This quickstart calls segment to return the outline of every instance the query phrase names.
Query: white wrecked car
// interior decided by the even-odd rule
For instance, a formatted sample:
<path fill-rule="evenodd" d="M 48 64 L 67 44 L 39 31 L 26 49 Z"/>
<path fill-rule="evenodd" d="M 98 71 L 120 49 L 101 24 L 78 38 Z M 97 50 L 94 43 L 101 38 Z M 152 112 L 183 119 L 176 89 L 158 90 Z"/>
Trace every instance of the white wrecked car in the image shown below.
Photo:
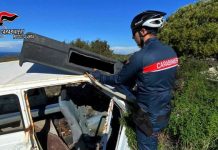
<path fill-rule="evenodd" d="M 90 78 L 84 75 L 70 75 L 61 71 L 38 64 L 26 63 L 20 68 L 18 60 L 9 62 L 0 63 L 0 121 L 0 149 L 4 150 L 11 149 L 21 149 L 25 150 L 30 149 L 67 149 L 89 149 L 128 150 L 129 148 L 125 134 L 125 127 L 119 124 L 119 119 L 126 110 L 125 103 L 122 101 L 126 99 L 126 97 L 120 93 L 114 92 L 110 89 L 94 80 L 90 80 Z"/>

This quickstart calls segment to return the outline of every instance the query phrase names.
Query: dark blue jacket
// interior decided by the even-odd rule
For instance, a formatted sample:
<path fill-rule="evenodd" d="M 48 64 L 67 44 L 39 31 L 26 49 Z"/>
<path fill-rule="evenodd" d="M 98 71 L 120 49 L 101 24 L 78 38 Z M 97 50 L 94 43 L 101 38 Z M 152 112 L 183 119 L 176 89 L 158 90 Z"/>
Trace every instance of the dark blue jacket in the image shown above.
<path fill-rule="evenodd" d="M 154 131 L 162 128 L 166 126 L 168 121 L 167 115 L 170 111 L 171 90 L 172 90 L 175 80 L 176 70 L 178 63 L 178 59 L 176 54 L 174 50 L 170 47 L 161 43 L 157 38 L 152 38 L 147 40 L 144 46 L 141 50 L 134 53 L 130 58 L 128 62 L 124 65 L 122 69 L 118 74 L 110 76 L 101 75 L 97 76 L 93 74 L 101 83 L 112 85 L 119 85 L 124 84 L 135 79 L 137 87 L 136 95 L 137 103 L 142 107 L 144 111 L 148 112 L 150 115 L 150 119 L 154 127 Z"/>

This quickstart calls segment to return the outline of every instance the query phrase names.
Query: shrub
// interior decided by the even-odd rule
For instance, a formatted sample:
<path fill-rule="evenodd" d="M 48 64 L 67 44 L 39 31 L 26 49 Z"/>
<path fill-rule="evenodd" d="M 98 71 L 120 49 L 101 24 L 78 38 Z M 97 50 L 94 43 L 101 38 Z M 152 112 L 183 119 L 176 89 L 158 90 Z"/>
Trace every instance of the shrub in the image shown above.
<path fill-rule="evenodd" d="M 204 0 L 181 8 L 175 13 L 168 18 L 166 23 L 159 35 L 160 39 L 174 48 L 180 56 L 183 55 L 192 55 L 200 57 L 217 56 L 218 54 L 218 10 L 218 0 Z"/>
<path fill-rule="evenodd" d="M 129 57 L 129 55 L 114 54 L 107 42 L 108 41 L 103 41 L 98 39 L 93 41 L 89 42 L 84 41 L 78 38 L 79 39 L 73 40 L 75 41 L 70 42 L 71 45 L 76 47 L 81 48 L 85 50 L 91 51 L 104 56 L 114 59 L 121 61 L 124 61 L 128 59 Z"/>
<path fill-rule="evenodd" d="M 178 76 L 177 89 L 174 95 L 174 99 L 173 103 L 174 107 L 172 112 L 169 126 L 166 132 L 174 138 L 179 145 L 176 145 L 183 149 L 206 149 L 218 149 L 218 144 L 217 146 L 218 138 L 218 102 L 218 84 L 210 81 L 206 79 L 206 74 L 201 73 L 209 68 L 206 63 L 203 61 L 191 59 L 189 60 L 185 59 L 182 63 L 180 68 L 178 72 Z"/>
<path fill-rule="evenodd" d="M 169 125 L 159 136 L 159 150 L 177 150 L 179 149 L 184 150 L 205 150 L 209 149 L 213 150 L 218 149 L 218 110 L 218 83 L 207 80 L 206 74 L 203 74 L 204 71 L 208 69 L 208 64 L 204 62 L 206 61 L 194 59 L 183 57 L 180 60 L 180 67 L 178 71 L 177 79 L 176 84 L 176 88 L 174 92 L 174 97 L 172 101 L 173 107 Z M 134 150 L 137 148 L 136 135 L 135 136 L 134 126 L 131 120 L 131 114 L 127 114 L 121 119 L 121 123 L 127 127 L 126 133 L 128 140 L 129 146 Z"/>

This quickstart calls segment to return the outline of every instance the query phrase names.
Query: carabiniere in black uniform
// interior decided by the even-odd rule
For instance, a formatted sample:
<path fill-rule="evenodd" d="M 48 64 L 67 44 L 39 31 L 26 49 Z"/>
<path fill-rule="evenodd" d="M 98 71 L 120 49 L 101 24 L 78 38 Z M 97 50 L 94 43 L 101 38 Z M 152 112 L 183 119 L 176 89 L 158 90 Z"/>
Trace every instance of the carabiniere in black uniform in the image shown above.
<path fill-rule="evenodd" d="M 175 80 L 176 68 L 178 64 L 178 59 L 176 54 L 172 48 L 168 46 L 164 45 L 156 38 L 152 38 L 145 43 L 143 48 L 139 51 L 134 53 L 130 58 L 127 64 L 124 65 L 122 69 L 118 74 L 110 76 L 103 75 L 99 73 L 93 74 L 100 82 L 104 84 L 115 85 L 121 85 L 126 83 L 130 79 L 136 78 L 137 91 L 136 92 L 136 98 L 137 102 L 144 111 L 150 113 L 150 119 L 152 123 L 153 127 L 153 131 L 157 131 L 162 128 L 166 126 L 168 122 L 168 115 L 171 109 L 170 107 L 171 93 L 173 86 Z"/>
<path fill-rule="evenodd" d="M 178 64 L 178 60 L 177 56 L 175 52 L 171 47 L 164 44 L 159 41 L 156 36 L 152 36 L 144 41 L 141 35 L 141 49 L 132 55 L 127 63 L 123 67 L 119 73 L 114 75 L 108 76 L 100 74 L 100 72 L 96 71 L 91 74 L 102 83 L 105 84 L 120 86 L 118 85 L 126 85 L 130 81 L 135 81 L 137 89 L 135 94 L 136 98 L 136 102 L 139 109 L 137 110 L 142 110 L 137 112 L 133 120 L 138 128 L 136 130 L 137 140 L 139 149 L 157 149 L 157 137 L 155 134 L 159 132 L 162 129 L 167 126 L 171 109 L 170 101 L 171 99 L 171 92 L 174 85 L 176 72 Z M 146 11 L 136 16 L 133 20 L 131 26 L 134 36 L 137 31 L 139 36 L 141 31 L 143 27 L 147 31 L 156 31 L 162 26 L 163 22 L 163 17 L 166 13 L 155 11 Z"/>

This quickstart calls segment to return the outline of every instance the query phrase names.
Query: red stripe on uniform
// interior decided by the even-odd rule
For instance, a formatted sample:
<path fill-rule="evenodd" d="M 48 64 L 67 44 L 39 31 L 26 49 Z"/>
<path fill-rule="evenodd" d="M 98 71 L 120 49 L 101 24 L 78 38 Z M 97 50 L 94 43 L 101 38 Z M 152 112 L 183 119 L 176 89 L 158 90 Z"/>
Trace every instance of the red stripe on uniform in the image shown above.
<path fill-rule="evenodd" d="M 172 58 L 160 61 L 150 65 L 143 68 L 143 73 L 154 72 L 165 70 L 170 68 L 178 66 L 178 59 L 179 58 L 176 57 Z"/>

